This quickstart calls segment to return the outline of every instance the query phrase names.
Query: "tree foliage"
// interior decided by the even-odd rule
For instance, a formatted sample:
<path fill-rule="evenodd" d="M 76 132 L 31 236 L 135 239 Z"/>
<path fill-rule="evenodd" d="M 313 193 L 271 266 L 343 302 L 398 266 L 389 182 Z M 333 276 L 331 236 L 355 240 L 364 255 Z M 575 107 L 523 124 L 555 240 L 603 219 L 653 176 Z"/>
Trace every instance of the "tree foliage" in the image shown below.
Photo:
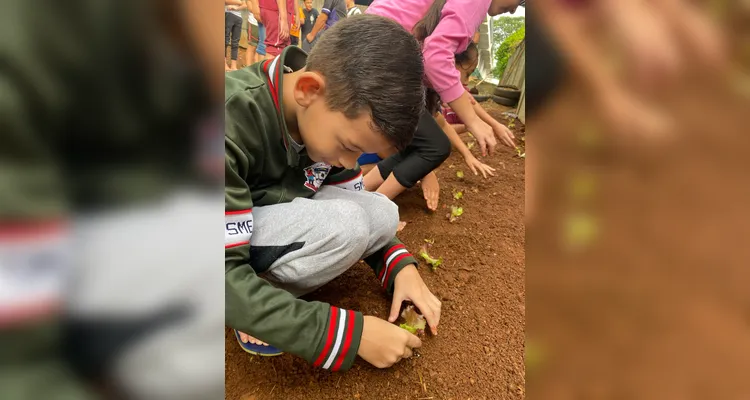
<path fill-rule="evenodd" d="M 520 28 L 508 36 L 499 46 L 495 54 L 495 67 L 493 71 L 495 75 L 498 79 L 501 79 L 506 68 L 510 57 L 513 53 L 518 45 L 522 42 L 525 37 L 525 26 L 521 26 Z"/>
<path fill-rule="evenodd" d="M 525 17 L 497 16 L 492 19 L 492 54 L 496 53 L 499 46 L 512 34 L 525 25 Z"/>

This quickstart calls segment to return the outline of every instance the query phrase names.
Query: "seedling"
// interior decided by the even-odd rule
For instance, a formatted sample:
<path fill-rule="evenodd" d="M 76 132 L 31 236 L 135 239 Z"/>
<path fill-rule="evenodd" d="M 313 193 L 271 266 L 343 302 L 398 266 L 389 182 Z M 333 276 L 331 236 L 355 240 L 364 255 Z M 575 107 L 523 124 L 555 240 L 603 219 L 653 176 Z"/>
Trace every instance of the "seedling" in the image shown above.
<path fill-rule="evenodd" d="M 475 146 L 475 142 L 473 141 L 472 141 L 467 144 L 467 148 L 470 150 Z"/>
<path fill-rule="evenodd" d="M 443 262 L 443 258 L 436 259 L 432 257 L 427 253 L 426 249 L 427 248 L 423 246 L 420 250 L 419 256 L 423 258 L 430 266 L 434 273 Z"/>
<path fill-rule="evenodd" d="M 424 239 L 425 242 L 429 245 L 431 245 L 435 243 L 435 240 L 433 239 Z"/>
<path fill-rule="evenodd" d="M 454 222 L 457 218 L 463 214 L 463 211 L 462 207 L 452 206 L 451 207 L 451 212 L 449 216 L 449 222 Z"/>
<path fill-rule="evenodd" d="M 424 316 L 420 314 L 414 305 L 409 305 L 402 311 L 401 316 L 404 320 L 404 322 L 400 324 L 400 327 L 414 334 L 419 336 L 423 336 L 425 331 L 426 323 Z"/>
<path fill-rule="evenodd" d="M 515 120 L 511 119 L 507 127 L 511 129 L 515 127 Z"/>
<path fill-rule="evenodd" d="M 464 177 L 464 172 L 460 170 L 459 169 L 456 173 L 456 175 L 459 179 L 463 179 Z"/>
<path fill-rule="evenodd" d="M 454 199 L 458 200 L 462 199 L 463 195 L 463 192 L 461 191 L 455 191 L 453 195 Z"/>
<path fill-rule="evenodd" d="M 523 158 L 525 158 L 525 150 L 522 148 L 518 146 L 516 146 L 515 149 L 518 157 Z"/>

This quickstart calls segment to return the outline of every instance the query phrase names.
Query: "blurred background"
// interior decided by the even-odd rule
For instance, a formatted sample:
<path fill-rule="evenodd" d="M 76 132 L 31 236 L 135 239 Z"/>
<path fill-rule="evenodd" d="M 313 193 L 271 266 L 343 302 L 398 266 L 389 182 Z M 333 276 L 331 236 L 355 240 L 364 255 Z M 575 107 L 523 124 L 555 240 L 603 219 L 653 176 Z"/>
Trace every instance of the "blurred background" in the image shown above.
<path fill-rule="evenodd" d="M 750 1 L 556 1 L 530 0 L 526 13 L 527 178 L 526 189 L 527 244 L 527 293 L 526 394 L 533 399 L 750 399 L 750 300 L 747 238 L 750 227 L 750 187 L 747 183 L 750 118 Z"/>
<path fill-rule="evenodd" d="M 527 295 L 526 395 L 533 399 L 747 399 L 750 395 L 750 301 L 748 259 L 750 186 L 747 182 L 750 116 L 750 3 L 744 0 L 718 1 L 651 0 L 647 2 L 534 0 L 525 11 L 527 158 Z M 202 399 L 224 397 L 223 275 L 219 273 L 221 230 L 223 172 L 222 117 L 223 74 L 219 60 L 224 18 L 220 5 L 197 0 L 147 1 L 68 0 L 63 2 L 6 0 L 0 8 L 0 399 L 85 399 L 89 398 Z"/>
<path fill-rule="evenodd" d="M 0 399 L 220 399 L 224 394 L 223 288 L 221 230 L 223 203 L 223 117 L 222 113 L 223 77 L 220 61 L 224 16 L 221 4 L 202 1 L 113 1 L 101 0 L 29 1 L 7 0 L 0 5 Z"/>

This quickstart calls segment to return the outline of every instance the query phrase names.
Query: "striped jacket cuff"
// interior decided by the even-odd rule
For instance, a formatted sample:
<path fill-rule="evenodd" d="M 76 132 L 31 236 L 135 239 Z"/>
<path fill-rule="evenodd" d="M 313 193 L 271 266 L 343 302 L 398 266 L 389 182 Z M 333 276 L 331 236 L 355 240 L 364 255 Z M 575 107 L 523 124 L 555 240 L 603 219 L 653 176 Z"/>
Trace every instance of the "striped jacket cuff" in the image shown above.
<path fill-rule="evenodd" d="M 408 252 L 402 242 L 391 247 L 384 253 L 383 260 L 383 265 L 378 275 L 380 282 L 383 287 L 389 294 L 393 294 L 393 289 L 395 278 L 400 271 L 406 266 L 412 264 L 417 264 L 416 259 Z"/>
<path fill-rule="evenodd" d="M 317 356 L 313 362 L 314 366 L 334 371 L 345 370 L 349 369 L 353 363 L 356 357 L 360 343 L 364 321 L 362 313 L 331 306 L 327 322 L 326 330 L 316 352 Z"/>

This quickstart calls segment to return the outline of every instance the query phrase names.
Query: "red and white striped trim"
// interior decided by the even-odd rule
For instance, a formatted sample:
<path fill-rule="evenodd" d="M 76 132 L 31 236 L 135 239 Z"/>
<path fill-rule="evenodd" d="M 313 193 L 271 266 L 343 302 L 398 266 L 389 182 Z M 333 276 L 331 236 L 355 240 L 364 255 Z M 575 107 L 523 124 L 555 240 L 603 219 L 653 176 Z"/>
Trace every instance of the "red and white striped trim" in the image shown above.
<path fill-rule="evenodd" d="M 379 277 L 384 288 L 387 288 L 387 286 L 393 267 L 397 265 L 401 260 L 412 255 L 408 252 L 403 244 L 399 244 L 392 247 L 385 253 L 384 258 L 384 264 Z"/>
<path fill-rule="evenodd" d="M 0 221 L 0 330 L 5 327 L 42 319 L 58 313 L 61 307 L 63 296 L 71 271 L 71 248 L 69 224 L 67 220 L 61 219 L 38 221 L 16 221 L 12 222 Z"/>
<path fill-rule="evenodd" d="M 331 310 L 328 324 L 326 341 L 322 351 L 312 365 L 317 367 L 321 367 L 335 371 L 340 368 L 350 349 L 356 320 L 356 315 L 354 311 L 341 309 L 336 307 L 331 307 Z"/>

